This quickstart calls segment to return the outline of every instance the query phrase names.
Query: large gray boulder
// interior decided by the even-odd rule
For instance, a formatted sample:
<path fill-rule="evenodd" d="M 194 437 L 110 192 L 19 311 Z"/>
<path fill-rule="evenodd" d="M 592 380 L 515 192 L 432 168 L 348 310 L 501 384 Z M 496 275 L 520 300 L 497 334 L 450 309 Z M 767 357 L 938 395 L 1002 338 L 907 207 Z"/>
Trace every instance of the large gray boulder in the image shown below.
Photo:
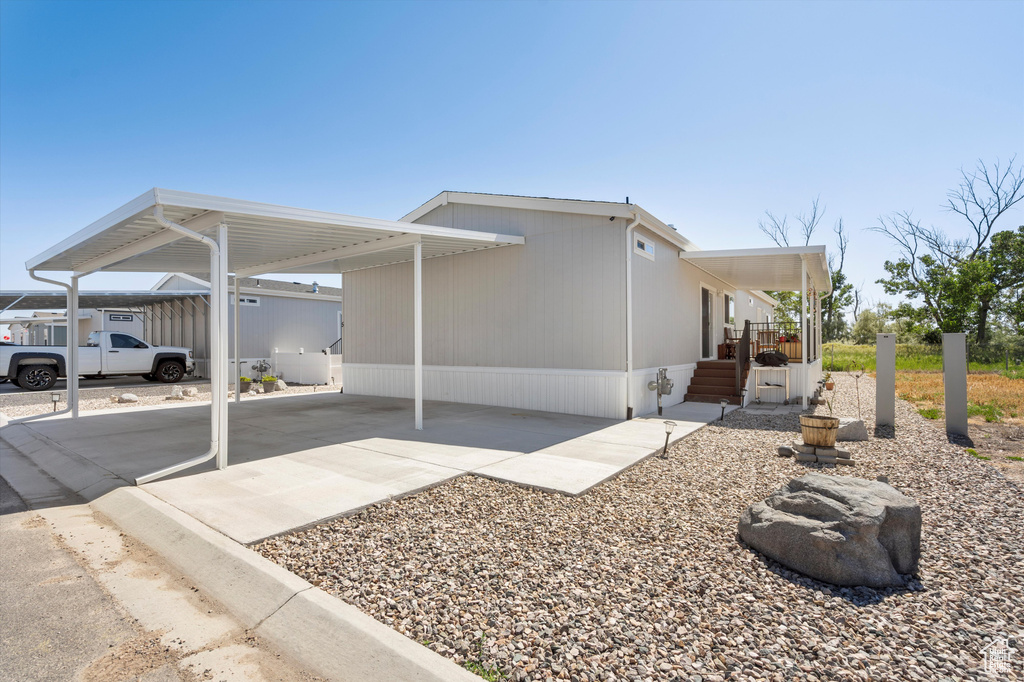
<path fill-rule="evenodd" d="M 813 578 L 836 585 L 880 587 L 903 586 L 906 580 L 900 575 L 916 573 L 920 554 L 921 512 L 918 503 L 886 483 L 843 476 L 829 476 L 811 473 L 793 480 L 763 501 L 750 506 L 742 515 L 739 524 L 739 535 L 748 545 L 784 565 Z"/>

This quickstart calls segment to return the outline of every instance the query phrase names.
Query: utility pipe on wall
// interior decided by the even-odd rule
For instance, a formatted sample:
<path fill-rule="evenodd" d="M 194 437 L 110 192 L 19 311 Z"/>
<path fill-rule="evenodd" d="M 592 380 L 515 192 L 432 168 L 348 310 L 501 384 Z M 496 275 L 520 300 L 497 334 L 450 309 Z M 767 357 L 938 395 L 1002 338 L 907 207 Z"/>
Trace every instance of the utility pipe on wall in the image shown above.
<path fill-rule="evenodd" d="M 221 435 L 221 410 L 226 407 L 226 378 L 220 373 L 224 358 L 219 343 L 213 343 L 213 352 L 211 378 L 211 425 L 210 448 L 206 453 L 193 458 L 137 478 L 136 484 L 141 485 L 170 475 L 213 459 L 218 454 Z M 211 286 L 212 309 L 215 319 L 224 316 L 226 325 L 226 314 L 220 309 L 220 298 L 221 288 L 220 269 L 222 261 L 221 245 L 217 241 L 168 220 L 164 217 L 162 205 L 154 208 L 153 215 L 159 224 L 186 237 L 204 243 L 210 250 Z M 213 325 L 213 336 L 219 341 L 220 325 Z M 227 229 L 222 227 L 225 234 Z"/>
<path fill-rule="evenodd" d="M 626 226 L 626 273 L 625 280 L 626 299 L 625 303 L 626 321 L 626 364 L 625 379 L 626 401 L 626 419 L 632 419 L 634 408 L 632 398 L 633 348 L 633 315 L 632 292 L 632 267 L 633 237 L 635 229 L 640 223 L 640 217 L 638 212 L 633 212 L 634 220 Z"/>

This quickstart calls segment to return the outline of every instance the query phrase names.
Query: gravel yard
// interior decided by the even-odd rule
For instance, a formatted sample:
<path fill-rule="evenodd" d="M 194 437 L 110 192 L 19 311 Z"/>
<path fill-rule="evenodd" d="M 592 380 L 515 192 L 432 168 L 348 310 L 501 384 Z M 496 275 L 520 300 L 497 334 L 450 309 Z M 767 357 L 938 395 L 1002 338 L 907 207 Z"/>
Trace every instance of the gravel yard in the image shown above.
<path fill-rule="evenodd" d="M 174 384 L 165 384 L 155 383 L 150 386 L 126 388 L 80 388 L 79 399 L 79 410 L 83 411 L 113 408 L 129 409 L 149 405 L 176 405 L 184 403 L 210 403 L 210 383 L 193 383 L 181 384 L 182 388 L 197 388 L 199 392 L 197 396 L 173 400 L 169 400 Z M 58 410 L 67 408 L 66 391 L 41 391 L 36 392 L 23 391 L 16 393 L 0 395 L 0 412 L 10 418 L 17 418 L 52 411 L 51 393 L 57 392 L 61 393 L 61 400 L 57 405 Z M 323 386 L 289 385 L 287 389 L 282 390 L 266 395 L 249 396 L 243 395 L 243 400 L 256 399 L 281 395 L 310 393 L 315 391 L 338 390 L 337 387 Z M 138 403 L 118 403 L 115 398 L 125 393 L 132 393 L 139 398 Z M 233 390 L 228 393 L 233 396 Z"/>
<path fill-rule="evenodd" d="M 1024 634 L 1024 489 L 950 443 L 906 402 L 897 401 L 897 436 L 847 444 L 858 464 L 851 468 L 799 464 L 776 455 L 776 448 L 798 437 L 798 416 L 759 415 L 740 411 L 689 436 L 670 451 L 670 459 L 651 458 L 577 499 L 467 476 L 414 496 L 373 507 L 357 515 L 259 544 L 257 551 L 430 648 L 492 679 L 651 680 L 793 679 L 886 680 L 993 679 L 980 669 L 983 648 L 996 637 Z M 836 588 L 795 574 L 741 544 L 735 532 L 742 509 L 809 470 L 871 478 L 881 475 L 921 504 L 924 520 L 920 574 L 904 589 Z M 838 375 L 835 414 L 857 416 L 855 384 L 850 375 Z M 863 418 L 873 424 L 874 382 L 868 376 L 859 380 Z M 1017 659 L 1001 679 L 1024 680 L 1024 645 L 1017 643 Z"/>

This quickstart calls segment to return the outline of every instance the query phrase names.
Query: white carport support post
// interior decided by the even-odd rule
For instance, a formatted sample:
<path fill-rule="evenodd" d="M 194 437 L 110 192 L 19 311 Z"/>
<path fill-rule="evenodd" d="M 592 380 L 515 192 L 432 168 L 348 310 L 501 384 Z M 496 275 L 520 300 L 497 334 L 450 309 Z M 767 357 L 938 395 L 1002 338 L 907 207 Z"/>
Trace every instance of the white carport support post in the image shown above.
<path fill-rule="evenodd" d="M 79 277 L 76 275 L 71 277 L 71 287 L 67 310 L 67 343 L 68 347 L 67 362 L 67 385 L 68 403 L 71 410 L 72 419 L 77 419 L 79 415 L 79 328 Z"/>
<path fill-rule="evenodd" d="M 70 389 L 72 376 L 77 376 L 77 349 L 72 348 L 72 335 L 70 331 L 66 336 L 66 351 L 65 368 L 68 379 L 68 407 L 55 412 L 45 413 L 9 420 L 8 425 L 26 422 L 50 417 L 71 412 L 73 417 L 77 417 L 77 392 L 75 396 L 76 402 L 72 405 L 72 395 Z M 77 308 L 77 299 L 73 294 L 73 286 L 68 284 L 36 275 L 35 270 L 29 269 L 28 274 L 34 280 L 62 287 L 67 291 L 68 313 L 74 297 Z M 77 288 L 77 279 L 72 277 L 72 284 Z M 74 338 L 77 339 L 77 333 Z"/>
<path fill-rule="evenodd" d="M 162 206 L 157 205 L 152 214 L 161 225 L 177 233 L 205 244 L 210 250 L 210 281 L 211 285 L 210 306 L 207 316 L 211 323 L 210 361 L 211 379 L 211 428 L 210 447 L 207 453 L 137 478 L 135 484 L 140 485 L 168 476 L 218 457 L 218 467 L 220 463 L 219 453 L 222 440 L 225 447 L 224 463 L 226 467 L 226 428 L 222 429 L 222 421 L 226 421 L 226 375 L 223 371 L 223 366 L 226 362 L 226 337 L 227 315 L 224 309 L 226 305 L 226 284 L 220 275 L 222 263 L 226 264 L 226 226 L 220 224 L 217 241 L 166 219 L 163 214 Z M 225 338 L 223 347 L 219 344 L 222 330 Z M 224 325 L 218 324 L 222 316 Z M 222 254 L 221 243 L 225 248 Z"/>
<path fill-rule="evenodd" d="M 234 280 L 234 308 L 233 329 L 234 337 L 233 350 L 235 371 L 234 382 L 235 389 L 234 402 L 239 404 L 240 400 L 240 388 L 241 366 L 239 351 L 240 347 L 240 289 L 239 278 L 236 272 Z"/>
<path fill-rule="evenodd" d="M 219 367 L 219 380 L 211 392 L 211 397 L 218 407 L 219 415 L 216 464 L 218 469 L 226 469 L 228 462 L 228 403 L 227 396 L 229 369 L 228 340 L 228 256 L 227 225 L 221 223 L 218 228 L 219 262 L 217 278 L 218 291 L 216 300 L 218 325 L 218 346 L 219 356 L 214 361 Z"/>
<path fill-rule="evenodd" d="M 801 256 L 801 324 L 802 328 L 801 333 L 801 345 L 802 365 L 804 373 L 804 385 L 801 389 L 801 400 L 802 408 L 806 409 L 808 405 L 808 393 L 810 385 L 810 374 L 807 369 L 808 353 L 808 336 L 809 324 L 807 289 L 807 269 L 806 260 Z"/>
<path fill-rule="evenodd" d="M 414 246 L 414 389 L 415 411 L 415 430 L 423 430 L 423 359 L 422 336 L 422 243 L 418 240 Z"/>

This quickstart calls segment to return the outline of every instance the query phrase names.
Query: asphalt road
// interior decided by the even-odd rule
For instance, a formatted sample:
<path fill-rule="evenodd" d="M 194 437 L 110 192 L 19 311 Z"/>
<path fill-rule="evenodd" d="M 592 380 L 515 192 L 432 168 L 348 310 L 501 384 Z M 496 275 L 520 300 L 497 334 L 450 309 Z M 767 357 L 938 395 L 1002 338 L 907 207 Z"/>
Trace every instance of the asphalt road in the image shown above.
<path fill-rule="evenodd" d="M 31 512 L 4 479 L 0 478 L 0 534 L 3 538 L 4 551 L 0 551 L 0 612 L 0 680 L 15 682 L 27 680 L 71 680 L 77 672 L 111 648 L 125 643 L 136 634 L 131 622 L 115 605 L 111 598 L 66 550 L 57 545 L 46 522 Z"/>
<path fill-rule="evenodd" d="M 126 389 L 138 387 L 161 385 L 157 382 L 148 382 L 136 376 L 129 376 L 89 380 L 80 378 L 79 385 L 80 390 L 95 388 L 111 388 Z M 30 393 L 8 381 L 0 385 L 0 395 Z M 49 391 L 44 391 L 40 393 L 48 393 L 54 391 L 66 391 L 66 379 L 58 379 L 56 385 Z M 208 379 L 187 378 L 178 384 L 185 385 L 192 383 L 209 383 Z"/>

